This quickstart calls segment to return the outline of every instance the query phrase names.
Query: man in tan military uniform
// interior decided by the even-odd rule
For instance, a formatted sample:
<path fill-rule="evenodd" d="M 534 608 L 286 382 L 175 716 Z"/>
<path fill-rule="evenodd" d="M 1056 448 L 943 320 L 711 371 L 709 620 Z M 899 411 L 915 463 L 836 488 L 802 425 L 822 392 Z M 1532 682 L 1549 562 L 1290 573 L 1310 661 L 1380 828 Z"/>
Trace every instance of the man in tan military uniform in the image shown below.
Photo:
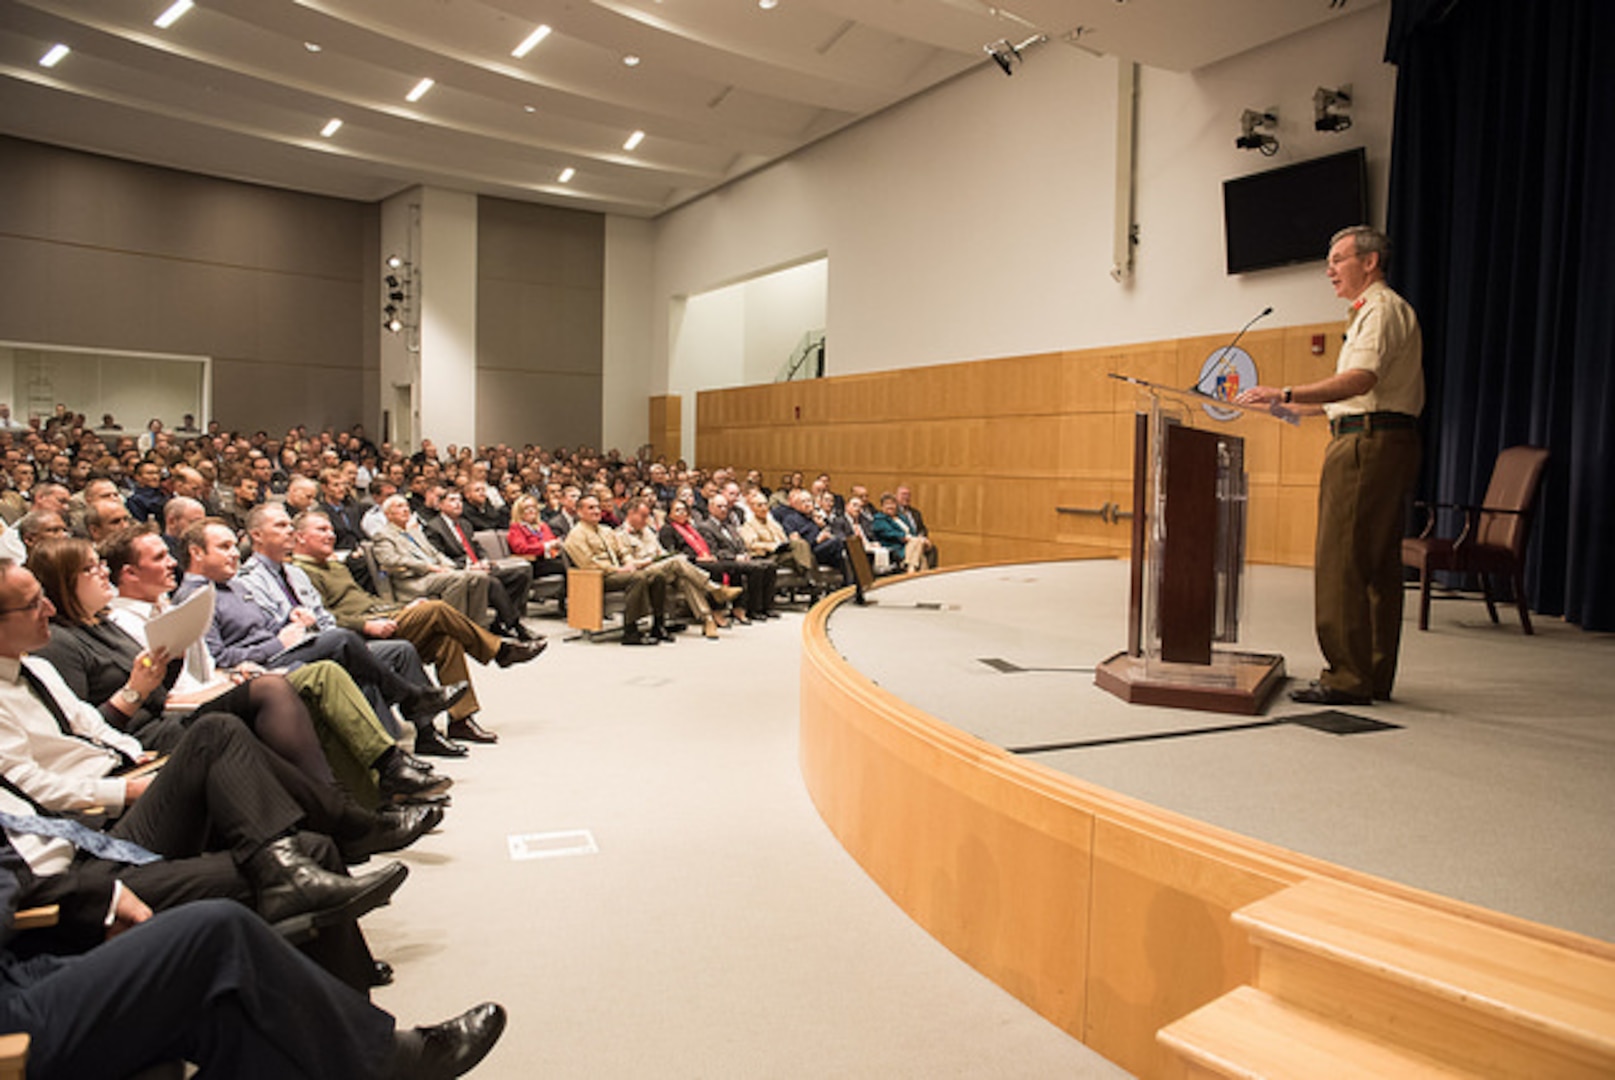
<path fill-rule="evenodd" d="M 1317 682 L 1290 695 L 1304 703 L 1360 705 L 1390 698 L 1396 673 L 1403 605 L 1403 577 L 1400 555 L 1406 500 L 1416 479 L 1422 450 L 1416 421 L 1423 408 L 1422 338 L 1414 310 L 1383 281 L 1389 246 L 1383 234 L 1365 225 L 1338 232 L 1331 242 L 1326 272 L 1338 295 L 1350 303 L 1346 333 L 1334 376 L 1311 384 L 1280 388 L 1257 386 L 1240 395 L 1239 403 L 1279 405 L 1329 416 L 1332 435 L 1321 473 L 1315 568 L 1316 633 L 1327 665 Z"/>

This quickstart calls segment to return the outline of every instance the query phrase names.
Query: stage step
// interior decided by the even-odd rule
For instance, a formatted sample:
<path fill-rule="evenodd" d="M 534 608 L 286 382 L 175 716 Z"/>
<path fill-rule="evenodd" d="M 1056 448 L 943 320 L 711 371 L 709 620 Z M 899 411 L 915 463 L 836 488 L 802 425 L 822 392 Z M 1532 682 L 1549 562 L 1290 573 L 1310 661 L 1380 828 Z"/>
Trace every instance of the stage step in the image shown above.
<path fill-rule="evenodd" d="M 1160 1030 L 1158 1040 L 1179 1055 L 1186 1080 L 1225 1078 L 1232 1080 L 1311 1080 L 1323 1077 L 1395 1077 L 1410 1080 L 1452 1080 L 1466 1074 L 1283 1002 L 1260 990 L 1243 985 Z"/>
<path fill-rule="evenodd" d="M 1376 1044 L 1392 1044 L 1416 1058 L 1432 1059 L 1468 1075 L 1503 1077 L 1615 1077 L 1615 964 L 1607 951 L 1581 950 L 1327 880 L 1307 880 L 1234 912 L 1233 920 L 1246 929 L 1259 953 L 1255 987 L 1287 1006 L 1367 1036 Z"/>

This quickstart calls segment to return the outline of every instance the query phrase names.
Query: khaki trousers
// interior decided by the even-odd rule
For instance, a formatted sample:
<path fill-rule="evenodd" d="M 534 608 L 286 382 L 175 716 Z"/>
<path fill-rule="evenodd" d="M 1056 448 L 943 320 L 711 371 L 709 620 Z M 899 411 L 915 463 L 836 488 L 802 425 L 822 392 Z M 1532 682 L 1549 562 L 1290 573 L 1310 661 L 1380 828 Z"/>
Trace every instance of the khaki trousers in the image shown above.
<path fill-rule="evenodd" d="M 1381 430 L 1339 435 L 1328 445 L 1320 479 L 1318 528 L 1315 557 L 1315 605 L 1317 637 L 1326 665 L 1319 681 L 1325 688 L 1351 694 L 1389 698 L 1395 681 L 1403 608 L 1403 574 L 1400 552 L 1405 523 L 1406 502 L 1415 481 L 1421 457 L 1420 439 L 1416 429 Z"/>
<path fill-rule="evenodd" d="M 410 605 L 392 617 L 398 626 L 397 635 L 414 644 L 422 659 L 435 667 L 440 684 L 470 680 L 466 654 L 484 665 L 495 660 L 501 643 L 500 639 L 458 610 L 441 600 L 425 600 Z M 475 714 L 480 707 L 473 687 L 450 710 L 451 720 L 460 720 Z"/>

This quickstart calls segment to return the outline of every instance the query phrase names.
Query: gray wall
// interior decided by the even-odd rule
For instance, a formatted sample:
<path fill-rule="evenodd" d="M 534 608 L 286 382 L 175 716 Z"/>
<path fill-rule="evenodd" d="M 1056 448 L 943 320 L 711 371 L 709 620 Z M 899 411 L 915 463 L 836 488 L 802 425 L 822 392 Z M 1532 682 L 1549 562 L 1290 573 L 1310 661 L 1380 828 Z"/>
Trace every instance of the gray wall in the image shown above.
<path fill-rule="evenodd" d="M 480 197 L 478 217 L 477 362 L 476 437 L 479 443 L 562 445 L 601 443 L 605 220 L 600 214 Z"/>
<path fill-rule="evenodd" d="M 257 186 L 142 165 L 9 138 L 0 138 L 0 340 L 211 356 L 214 360 L 212 416 L 228 427 L 276 429 L 301 421 L 315 427 L 375 422 L 377 278 L 374 255 L 379 229 L 375 206 Z"/>

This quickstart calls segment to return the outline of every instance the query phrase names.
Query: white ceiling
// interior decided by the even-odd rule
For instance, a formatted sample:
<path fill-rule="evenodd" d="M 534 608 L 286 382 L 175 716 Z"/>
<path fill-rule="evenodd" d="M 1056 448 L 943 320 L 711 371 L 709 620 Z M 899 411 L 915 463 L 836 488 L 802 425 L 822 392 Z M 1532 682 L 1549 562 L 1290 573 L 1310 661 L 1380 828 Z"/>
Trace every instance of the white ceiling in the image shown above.
<path fill-rule="evenodd" d="M 1079 47 L 1173 70 L 1192 70 L 1382 0 L 1009 0 L 1004 7 L 973 0 L 780 0 L 768 11 L 755 0 L 202 0 L 166 31 L 152 24 L 172 0 L 0 0 L 0 133 L 188 170 L 372 202 L 417 184 L 643 217 L 653 216 L 978 65 L 990 64 L 984 44 L 1048 34 L 1049 43 L 1029 47 L 1022 62 L 1034 65 L 1039 50 Z M 539 23 L 554 30 L 522 60 L 511 52 Z M 37 62 L 58 41 L 73 49 L 53 70 Z M 404 97 L 423 76 L 437 83 L 417 104 Z M 647 134 L 633 152 L 622 146 L 635 129 Z M 330 139 L 319 132 L 333 117 L 344 123 Z"/>

